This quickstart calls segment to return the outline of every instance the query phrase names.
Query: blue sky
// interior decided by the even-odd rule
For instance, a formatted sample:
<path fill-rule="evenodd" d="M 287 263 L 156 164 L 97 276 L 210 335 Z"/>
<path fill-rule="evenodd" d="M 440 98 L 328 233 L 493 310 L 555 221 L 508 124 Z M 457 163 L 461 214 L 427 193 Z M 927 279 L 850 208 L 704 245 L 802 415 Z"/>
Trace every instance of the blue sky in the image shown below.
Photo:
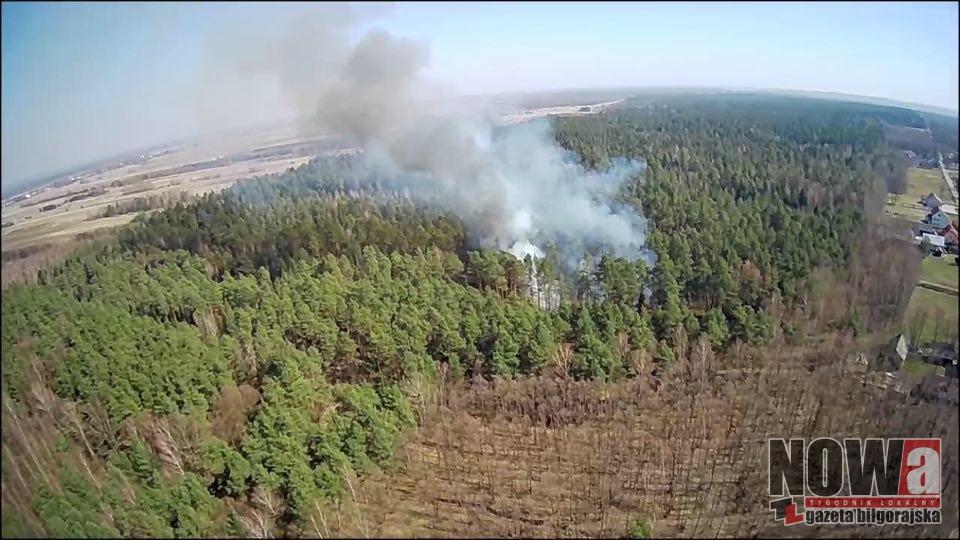
<path fill-rule="evenodd" d="M 469 93 L 608 86 L 725 86 L 827 91 L 889 98 L 958 109 L 958 12 L 957 3 L 561 3 L 403 3 L 374 9 L 373 17 L 350 32 L 355 36 L 374 26 L 430 44 L 429 76 Z M 2 178 L 4 186 L 110 155 L 186 136 L 292 116 L 291 104 L 274 82 L 223 76 L 208 68 L 210 43 L 222 34 L 259 35 L 261 27 L 277 28 L 303 5 L 199 3 L 63 3 L 59 4 L 6 3 L 2 4 Z"/>

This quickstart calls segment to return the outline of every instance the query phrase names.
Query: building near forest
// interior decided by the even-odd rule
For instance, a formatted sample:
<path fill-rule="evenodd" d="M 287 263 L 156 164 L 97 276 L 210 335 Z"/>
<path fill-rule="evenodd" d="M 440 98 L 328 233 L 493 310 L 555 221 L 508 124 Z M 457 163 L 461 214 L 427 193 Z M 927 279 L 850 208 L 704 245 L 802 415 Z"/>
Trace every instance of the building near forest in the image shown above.
<path fill-rule="evenodd" d="M 939 196 L 933 193 L 929 193 L 928 195 L 921 199 L 921 203 L 927 208 L 933 210 L 939 209 L 943 205 L 942 201 Z"/>
<path fill-rule="evenodd" d="M 904 334 L 899 334 L 896 338 L 891 340 L 880 352 L 875 360 L 871 362 L 869 368 L 875 371 L 892 372 L 899 371 L 905 361 L 908 350 L 908 344 Z"/>

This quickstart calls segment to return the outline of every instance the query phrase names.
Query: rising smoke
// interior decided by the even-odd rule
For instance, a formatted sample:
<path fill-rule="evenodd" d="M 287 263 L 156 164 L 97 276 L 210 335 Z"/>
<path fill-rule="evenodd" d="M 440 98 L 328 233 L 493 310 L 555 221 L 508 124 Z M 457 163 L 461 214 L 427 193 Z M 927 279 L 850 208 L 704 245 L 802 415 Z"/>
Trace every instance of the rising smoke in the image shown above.
<path fill-rule="evenodd" d="M 624 182 L 644 172 L 644 162 L 622 160 L 603 171 L 587 171 L 554 142 L 548 122 L 543 121 L 502 128 L 478 109 L 465 107 L 437 85 L 429 83 L 424 74 L 430 62 L 427 45 L 372 29 L 352 43 L 344 27 L 359 20 L 345 15 L 339 5 L 334 14 L 313 19 L 298 17 L 296 26 L 277 43 L 267 44 L 256 58 L 257 67 L 271 71 L 306 118 L 301 128 L 312 133 L 334 133 L 365 149 L 364 160 L 382 181 L 443 204 L 467 222 L 484 246 L 505 249 L 517 256 L 542 257 L 544 243 L 554 243 L 565 261 L 575 261 L 588 247 L 601 247 L 612 255 L 634 259 L 646 256 L 646 220 L 632 208 L 614 202 L 614 197 Z"/>

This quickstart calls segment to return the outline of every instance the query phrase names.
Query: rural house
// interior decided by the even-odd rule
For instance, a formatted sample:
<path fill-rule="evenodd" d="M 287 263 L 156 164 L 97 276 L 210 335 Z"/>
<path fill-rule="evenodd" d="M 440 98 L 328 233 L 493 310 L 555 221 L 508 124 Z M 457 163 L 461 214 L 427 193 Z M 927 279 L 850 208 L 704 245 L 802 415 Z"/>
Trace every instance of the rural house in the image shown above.
<path fill-rule="evenodd" d="M 924 223 L 918 223 L 914 230 L 916 238 L 922 236 L 920 235 L 926 234 L 937 235 L 937 231 L 931 225 Z"/>
<path fill-rule="evenodd" d="M 943 230 L 942 236 L 943 236 L 947 245 L 951 245 L 955 246 L 960 244 L 960 234 L 957 229 L 952 223 L 947 228 Z"/>
<path fill-rule="evenodd" d="M 923 222 L 930 225 L 939 231 L 944 229 L 950 225 L 950 219 L 945 213 L 939 210 L 936 210 L 927 215 Z"/>
<path fill-rule="evenodd" d="M 939 209 L 943 205 L 942 201 L 939 196 L 933 193 L 929 193 L 928 195 L 921 199 L 921 203 L 926 207 L 931 210 L 935 210 Z"/>
<path fill-rule="evenodd" d="M 920 244 L 922 248 L 926 242 L 928 251 L 933 253 L 938 252 L 942 254 L 946 246 L 944 236 L 934 235 L 925 233 L 920 236 Z"/>

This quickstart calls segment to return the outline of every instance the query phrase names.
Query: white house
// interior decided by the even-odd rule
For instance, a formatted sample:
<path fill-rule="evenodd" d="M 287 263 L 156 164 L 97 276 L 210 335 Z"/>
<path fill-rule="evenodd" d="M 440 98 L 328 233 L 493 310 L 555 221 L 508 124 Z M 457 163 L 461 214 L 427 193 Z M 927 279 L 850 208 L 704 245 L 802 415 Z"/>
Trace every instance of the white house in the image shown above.
<path fill-rule="evenodd" d="M 943 205 L 942 201 L 939 196 L 933 193 L 929 193 L 927 196 L 921 199 L 922 204 L 926 207 L 933 210 L 939 209 Z"/>
<path fill-rule="evenodd" d="M 950 218 L 942 211 L 938 210 L 930 213 L 924 220 L 924 222 L 934 227 L 935 229 L 940 230 L 944 229 L 950 225 Z"/>
<path fill-rule="evenodd" d="M 921 239 L 921 244 L 924 240 L 930 243 L 931 248 L 936 248 L 945 249 L 945 239 L 943 236 L 926 234 L 922 234 Z"/>
<path fill-rule="evenodd" d="M 958 214 L 957 207 L 954 205 L 946 204 L 942 204 L 939 209 L 945 213 L 949 216 L 957 216 Z"/>

